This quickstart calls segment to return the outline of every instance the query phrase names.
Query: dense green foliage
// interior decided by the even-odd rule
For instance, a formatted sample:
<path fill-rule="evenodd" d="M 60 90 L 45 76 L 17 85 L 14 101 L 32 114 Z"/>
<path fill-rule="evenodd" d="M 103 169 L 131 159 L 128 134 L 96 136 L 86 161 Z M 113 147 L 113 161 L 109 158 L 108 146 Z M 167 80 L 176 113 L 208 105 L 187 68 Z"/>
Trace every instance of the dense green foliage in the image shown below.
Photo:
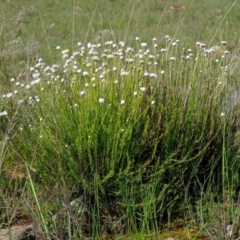
<path fill-rule="evenodd" d="M 126 233 L 160 231 L 164 222 L 172 218 L 190 216 L 195 220 L 200 218 L 201 224 L 212 220 L 202 214 L 203 209 L 211 209 L 211 203 L 230 203 L 231 209 L 225 216 L 227 220 L 239 221 L 236 208 L 239 186 L 239 165 L 238 161 L 239 125 L 237 67 L 238 63 L 236 37 L 228 35 L 237 31 L 229 20 L 235 18 L 235 8 L 239 8 L 238 4 L 213 6 L 209 3 L 201 7 L 208 12 L 209 19 L 198 14 L 199 3 L 183 1 L 173 9 L 170 2 L 164 6 L 156 1 L 147 1 L 143 4 L 139 1 L 111 1 L 105 4 L 101 1 L 96 5 L 93 1 L 64 4 L 60 1 L 50 1 L 46 4 L 37 3 L 27 7 L 28 1 L 19 4 L 23 9 L 19 17 L 28 19 L 29 23 L 20 23 L 21 33 L 11 36 L 4 32 L 11 26 L 5 22 L 2 26 L 5 39 L 1 41 L 2 49 L 0 68 L 3 83 L 2 96 L 0 101 L 1 145 L 0 171 L 2 176 L 0 193 L 7 196 L 7 201 L 0 199 L 2 206 L 11 207 L 17 204 L 21 211 L 30 211 L 47 239 L 51 239 L 51 233 L 57 238 L 77 239 L 90 234 L 94 239 L 101 238 L 105 232 L 118 235 Z M 193 23 L 200 19 L 206 24 L 212 15 L 212 26 L 203 32 L 197 30 Z M 67 213 L 56 220 L 55 213 L 62 210 L 64 204 Z M 1 218 L 4 223 L 11 213 L 2 211 Z M 62 18 L 57 14 L 50 15 L 52 9 L 62 10 Z M 167 36 L 162 27 L 172 24 Z M 9 11 L 13 3 L 0 3 Z M 119 8 L 123 8 L 128 16 L 120 15 Z M 161 23 L 156 15 L 157 11 L 161 12 Z M 209 41 L 210 46 L 196 40 Z M 79 200 L 78 208 L 72 203 Z M 200 23 L 199 30 L 206 26 Z M 18 48 L 20 43 L 27 48 Z M 31 44 L 37 48 L 29 49 Z M 17 11 L 16 5 L 11 11 Z M 27 201 L 27 208 L 22 205 Z M 19 76 L 16 71 L 23 72 Z M 176 25 L 175 19 L 180 19 Z M 37 35 L 40 28 L 42 33 Z"/>

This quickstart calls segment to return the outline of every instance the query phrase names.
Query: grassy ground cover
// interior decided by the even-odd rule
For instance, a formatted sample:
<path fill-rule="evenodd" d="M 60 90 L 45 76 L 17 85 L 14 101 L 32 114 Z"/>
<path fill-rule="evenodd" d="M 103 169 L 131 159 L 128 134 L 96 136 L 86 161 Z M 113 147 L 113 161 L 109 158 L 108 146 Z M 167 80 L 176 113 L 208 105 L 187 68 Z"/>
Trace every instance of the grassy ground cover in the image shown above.
<path fill-rule="evenodd" d="M 161 235 L 166 229 L 175 230 L 176 225 L 171 226 L 171 221 L 181 218 L 180 225 L 187 231 L 173 231 L 173 236 L 182 239 L 195 239 L 201 235 L 217 239 L 238 237 L 239 225 L 239 151 L 238 68 L 239 31 L 238 22 L 240 4 L 236 1 L 158 1 L 68 1 L 21 1 L 17 3 L 9 0 L 0 2 L 1 20 L 0 60 L 1 96 L 0 101 L 1 143 L 0 147 L 1 199 L 0 219 L 2 227 L 16 224 L 18 218 L 30 217 L 39 230 L 42 239 L 109 239 L 163 239 L 170 234 Z M 233 234 L 226 229 L 233 228 Z"/>

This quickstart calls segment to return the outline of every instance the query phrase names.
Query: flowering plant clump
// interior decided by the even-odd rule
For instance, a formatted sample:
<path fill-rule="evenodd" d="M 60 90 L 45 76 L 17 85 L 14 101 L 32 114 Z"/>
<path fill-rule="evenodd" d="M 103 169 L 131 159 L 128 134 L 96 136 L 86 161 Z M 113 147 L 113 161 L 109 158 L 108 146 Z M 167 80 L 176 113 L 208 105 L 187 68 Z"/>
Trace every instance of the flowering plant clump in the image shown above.
<path fill-rule="evenodd" d="M 79 195 L 86 194 L 101 202 L 126 202 L 128 219 L 133 219 L 136 213 L 143 213 L 148 207 L 148 215 L 139 220 L 144 226 L 144 221 L 154 222 L 166 209 L 162 209 L 165 203 L 171 208 L 178 204 L 175 200 L 183 201 L 185 192 L 181 191 L 182 186 L 187 186 L 188 194 L 195 194 L 195 190 L 202 184 L 211 186 L 216 179 L 206 180 L 212 165 L 219 171 L 217 162 L 221 159 L 216 147 L 222 147 L 222 119 L 223 111 L 227 114 L 227 104 L 222 101 L 222 96 L 227 93 L 228 81 L 230 76 L 229 53 L 225 50 L 215 54 L 220 49 L 215 46 L 207 50 L 205 44 L 197 42 L 195 50 L 183 48 L 179 40 L 167 36 L 162 44 L 155 37 L 150 45 L 136 38 L 136 48 L 129 46 L 123 41 L 116 42 L 108 41 L 103 44 L 85 44 L 79 43 L 74 51 L 57 46 L 56 50 L 59 55 L 59 63 L 48 66 L 41 57 L 31 69 L 31 78 L 30 82 L 11 81 L 13 91 L 2 95 L 3 107 L 0 113 L 0 119 L 13 117 L 17 122 L 11 126 L 11 148 L 14 149 L 10 157 L 14 160 L 17 156 L 33 168 L 42 181 L 53 187 L 58 182 L 69 187 L 71 192 L 75 192 Z M 8 113 L 15 105 L 16 113 L 12 115 Z M 150 203 L 146 206 L 142 204 L 145 200 Z M 92 208 L 98 208 L 99 204 L 93 204 Z"/>

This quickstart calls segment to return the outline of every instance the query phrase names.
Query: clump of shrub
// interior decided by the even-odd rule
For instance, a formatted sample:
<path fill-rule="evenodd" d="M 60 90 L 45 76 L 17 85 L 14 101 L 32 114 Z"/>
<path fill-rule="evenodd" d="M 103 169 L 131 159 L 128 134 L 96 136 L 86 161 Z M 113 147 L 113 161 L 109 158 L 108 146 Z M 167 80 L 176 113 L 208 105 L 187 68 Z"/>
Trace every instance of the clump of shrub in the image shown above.
<path fill-rule="evenodd" d="M 10 130 L 8 159 L 6 165 L 10 162 L 23 161 L 31 177 L 31 187 L 36 189 L 36 198 L 40 203 L 44 197 L 52 195 L 59 199 L 57 203 L 42 204 L 42 211 L 50 223 L 54 212 L 64 201 L 71 224 L 64 223 L 69 235 L 80 236 L 85 233 L 98 237 L 104 232 L 114 233 L 159 230 L 163 220 L 179 213 L 185 203 L 193 203 L 205 192 L 213 191 L 217 194 L 234 189 L 239 183 L 235 181 L 238 167 L 234 162 L 236 149 L 234 143 L 234 138 L 236 131 L 236 111 L 234 106 L 228 107 L 232 92 L 230 69 L 229 52 L 223 50 L 217 54 L 218 47 L 208 48 L 200 42 L 191 49 L 186 49 L 179 40 L 167 36 L 162 43 L 154 38 L 152 44 L 142 43 L 137 37 L 135 49 L 122 42 L 107 41 L 104 45 L 88 43 L 85 47 L 80 42 L 74 51 L 57 47 L 60 60 L 57 64 L 47 65 L 41 58 L 31 70 L 31 82 L 22 83 L 12 79 L 12 92 L 4 94 L 2 115 L 9 114 L 1 117 L 1 121 L 8 119 L 11 124 Z M 78 224 L 70 201 L 78 198 L 85 199 L 81 201 L 87 211 L 81 211 L 89 224 Z M 52 212 L 45 211 L 51 204 Z"/>

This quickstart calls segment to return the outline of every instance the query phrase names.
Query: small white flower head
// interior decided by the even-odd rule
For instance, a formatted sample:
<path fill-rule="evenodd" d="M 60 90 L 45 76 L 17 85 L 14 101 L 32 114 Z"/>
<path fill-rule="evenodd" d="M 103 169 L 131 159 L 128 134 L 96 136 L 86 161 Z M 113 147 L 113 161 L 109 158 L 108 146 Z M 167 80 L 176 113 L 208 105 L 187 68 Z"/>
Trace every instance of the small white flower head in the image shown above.
<path fill-rule="evenodd" d="M 62 57 L 62 59 L 65 59 L 69 57 L 69 55 L 67 54 L 63 54 Z"/>
<path fill-rule="evenodd" d="M 128 59 L 126 59 L 126 62 L 131 63 L 135 62 L 134 61 L 134 59 L 132 58 Z"/>
<path fill-rule="evenodd" d="M 67 67 L 71 62 L 72 64 L 72 59 L 67 59 L 65 63 L 64 67 Z"/>
<path fill-rule="evenodd" d="M 84 91 L 82 91 L 78 94 L 81 96 L 85 96 L 86 94 L 86 92 Z"/>
<path fill-rule="evenodd" d="M 113 72 L 117 71 L 117 68 L 115 67 L 114 66 L 112 70 Z"/>
<path fill-rule="evenodd" d="M 154 99 L 152 102 L 151 100 L 151 105 L 154 105 L 155 103 Z"/>
<path fill-rule="evenodd" d="M 223 112 L 219 115 L 222 117 L 226 116 L 225 115 L 225 113 Z"/>
<path fill-rule="evenodd" d="M 154 73 L 151 73 L 149 74 L 150 78 L 157 78 L 158 76 L 158 75 Z"/>
<path fill-rule="evenodd" d="M 106 44 L 104 45 L 108 45 L 106 46 L 111 45 L 113 44 L 113 41 L 108 41 L 104 43 Z"/>
<path fill-rule="evenodd" d="M 129 74 L 131 72 L 128 72 L 122 69 L 120 73 L 120 76 L 125 76 Z"/>
<path fill-rule="evenodd" d="M 66 49 L 62 50 L 62 55 L 67 54 L 69 53 L 69 49 Z"/>
<path fill-rule="evenodd" d="M 127 53 L 135 52 L 133 51 L 135 50 L 131 47 L 126 47 L 128 48 L 124 51 Z"/>
<path fill-rule="evenodd" d="M 124 47 L 125 46 L 125 42 L 124 41 L 120 41 L 119 44 L 120 47 Z"/>
<path fill-rule="evenodd" d="M 99 103 L 101 104 L 105 102 L 105 99 L 103 98 L 99 98 Z"/>
<path fill-rule="evenodd" d="M 196 43 L 197 46 L 203 49 L 206 48 L 206 44 L 198 41 Z"/>
<path fill-rule="evenodd" d="M 168 35 L 165 35 L 165 39 L 168 41 L 172 40 L 170 39 L 172 38 Z"/>
<path fill-rule="evenodd" d="M 176 40 L 175 42 L 172 43 L 172 46 L 176 46 L 177 44 Z"/>
<path fill-rule="evenodd" d="M 7 93 L 6 96 L 7 98 L 11 98 L 13 95 L 13 93 Z"/>
<path fill-rule="evenodd" d="M 157 38 L 153 38 L 152 41 L 155 42 L 157 41 Z"/>
<path fill-rule="evenodd" d="M 145 42 L 141 43 L 141 47 L 143 48 L 147 47 L 147 43 L 143 43 Z"/>
<path fill-rule="evenodd" d="M 138 95 L 137 91 L 134 91 L 133 95 L 136 96 Z"/>
<path fill-rule="evenodd" d="M 204 49 L 205 47 L 206 49 L 206 44 L 204 43 L 200 43 L 200 48 Z"/>
<path fill-rule="evenodd" d="M 222 46 L 223 45 L 227 45 L 227 41 L 221 41 Z"/>
<path fill-rule="evenodd" d="M 76 71 L 78 68 L 78 66 L 77 65 L 73 65 L 72 68 L 72 70 L 76 72 Z"/>
<path fill-rule="evenodd" d="M 136 37 L 135 40 L 138 41 L 141 39 L 138 37 Z"/>
<path fill-rule="evenodd" d="M 87 64 L 86 62 L 86 67 L 88 67 L 88 69 L 91 65 L 92 64 L 88 62 Z"/>
<path fill-rule="evenodd" d="M 56 46 L 56 50 L 59 50 L 57 51 L 61 50 L 61 47 L 60 46 Z"/>
<path fill-rule="evenodd" d="M 140 89 L 142 92 L 146 92 L 147 88 L 145 87 L 140 87 Z"/>
<path fill-rule="evenodd" d="M 40 77 L 40 73 L 38 72 L 34 73 L 33 73 L 32 77 L 35 79 Z"/>
<path fill-rule="evenodd" d="M 108 56 L 107 54 L 107 59 L 113 59 L 115 57 L 111 54 L 109 54 Z"/>
<path fill-rule="evenodd" d="M 0 112 L 0 117 L 3 116 L 4 116 L 8 115 L 7 111 L 2 111 L 4 112 Z"/>
<path fill-rule="evenodd" d="M 123 105 L 125 104 L 125 100 L 121 100 L 120 104 Z"/>
<path fill-rule="evenodd" d="M 10 81 L 11 82 L 15 82 L 15 78 L 11 78 Z"/>
<path fill-rule="evenodd" d="M 97 56 L 93 56 L 92 59 L 95 61 L 99 61 L 101 59 Z"/>
<path fill-rule="evenodd" d="M 88 76 L 89 74 L 89 72 L 85 71 L 83 71 L 82 75 L 84 76 Z"/>
<path fill-rule="evenodd" d="M 170 60 L 171 61 L 175 61 L 176 59 L 176 57 L 170 57 L 169 61 Z"/>
<path fill-rule="evenodd" d="M 149 75 L 148 71 L 147 73 L 146 71 L 144 74 L 145 77 L 148 77 Z"/>
<path fill-rule="evenodd" d="M 89 50 L 88 55 L 92 55 L 93 56 L 98 55 L 98 52 L 94 50 L 96 49 L 93 48 Z M 80 52 L 80 54 L 81 54 L 81 53 Z"/>
<path fill-rule="evenodd" d="M 35 68 L 39 68 L 43 65 L 42 64 L 38 62 L 35 66 Z"/>
<path fill-rule="evenodd" d="M 78 45 L 79 48 L 82 44 L 81 42 L 78 42 L 77 46 Z"/>
<path fill-rule="evenodd" d="M 145 57 L 146 56 L 150 53 L 150 49 L 147 49 L 144 53 Z"/>
<path fill-rule="evenodd" d="M 162 76 L 165 72 L 164 70 L 161 70 L 160 74 L 161 73 Z"/>

